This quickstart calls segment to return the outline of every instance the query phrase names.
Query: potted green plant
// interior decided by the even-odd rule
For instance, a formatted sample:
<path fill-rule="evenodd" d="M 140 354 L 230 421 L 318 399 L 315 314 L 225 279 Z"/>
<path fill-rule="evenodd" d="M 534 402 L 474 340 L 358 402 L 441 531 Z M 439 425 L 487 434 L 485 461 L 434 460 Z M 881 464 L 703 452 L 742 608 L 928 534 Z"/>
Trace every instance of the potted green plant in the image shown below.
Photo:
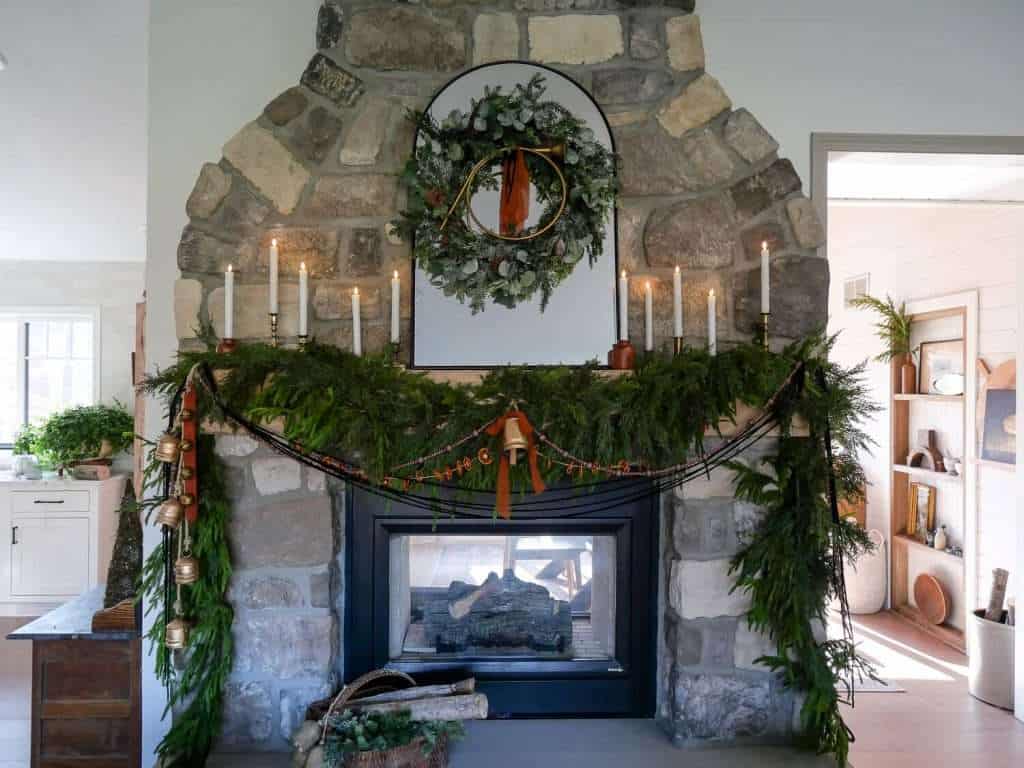
<path fill-rule="evenodd" d="M 355 713 L 347 710 L 329 717 L 324 748 L 324 764 L 329 768 L 442 768 L 448 764 L 448 743 L 463 736 L 462 724 L 457 721 L 412 720 L 408 710 L 393 712 L 373 712 Z"/>
<path fill-rule="evenodd" d="M 901 302 L 898 307 L 892 297 L 887 295 L 885 301 L 867 295 L 852 300 L 851 306 L 874 311 L 878 317 L 875 327 L 877 336 L 884 344 L 884 350 L 874 358 L 878 361 L 891 363 L 894 370 L 893 382 L 895 394 L 915 394 L 917 390 L 917 375 L 911 343 L 912 316 L 906 310 L 905 302 Z"/>
<path fill-rule="evenodd" d="M 107 458 L 128 450 L 132 445 L 134 424 L 131 414 L 118 403 L 112 405 L 77 406 L 54 414 L 40 425 L 27 428 L 19 436 L 16 448 L 21 452 L 35 454 L 45 464 L 55 468 L 62 474 L 65 467 L 75 462 L 97 457 Z"/>

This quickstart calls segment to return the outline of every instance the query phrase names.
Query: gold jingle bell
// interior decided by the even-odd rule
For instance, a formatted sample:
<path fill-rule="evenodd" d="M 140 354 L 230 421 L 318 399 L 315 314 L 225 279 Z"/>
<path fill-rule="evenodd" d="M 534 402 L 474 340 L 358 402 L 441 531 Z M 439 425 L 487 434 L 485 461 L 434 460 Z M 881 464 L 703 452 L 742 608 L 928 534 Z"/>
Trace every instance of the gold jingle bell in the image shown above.
<path fill-rule="evenodd" d="M 504 450 L 510 454 L 510 464 L 515 466 L 517 462 L 517 451 L 528 449 L 528 443 L 521 431 L 518 418 L 514 417 L 508 417 L 505 422 L 504 427 Z"/>
<path fill-rule="evenodd" d="M 156 524 L 161 526 L 165 525 L 172 529 L 176 529 L 182 520 L 184 508 L 180 501 L 174 498 L 169 498 L 161 504 L 156 519 Z"/>
<path fill-rule="evenodd" d="M 189 625 L 183 618 L 178 617 L 167 623 L 165 630 L 165 646 L 170 649 L 175 650 L 183 649 L 187 646 L 189 634 Z"/>
<path fill-rule="evenodd" d="M 195 503 L 195 499 L 193 495 L 186 493 L 182 493 L 178 498 L 181 504 L 186 507 L 193 505 Z"/>
<path fill-rule="evenodd" d="M 185 585 L 193 584 L 199 580 L 199 563 L 192 555 L 186 555 L 178 558 L 175 562 L 173 567 L 176 584 Z"/>
<path fill-rule="evenodd" d="M 173 463 L 179 460 L 181 446 L 181 442 L 176 435 L 165 433 L 159 438 L 154 453 L 157 460 L 167 463 Z"/>

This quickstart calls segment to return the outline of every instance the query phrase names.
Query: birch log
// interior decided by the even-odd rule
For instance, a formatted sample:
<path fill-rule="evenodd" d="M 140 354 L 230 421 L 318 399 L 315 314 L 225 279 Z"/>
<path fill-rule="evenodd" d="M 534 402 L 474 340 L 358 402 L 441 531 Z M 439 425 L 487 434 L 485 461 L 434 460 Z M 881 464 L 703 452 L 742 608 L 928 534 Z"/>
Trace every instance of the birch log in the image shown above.
<path fill-rule="evenodd" d="M 485 694 L 467 694 L 414 700 L 365 704 L 359 700 L 351 702 L 344 708 L 359 712 L 395 712 L 408 710 L 413 720 L 485 720 L 488 714 L 488 700 Z"/>
<path fill-rule="evenodd" d="M 1000 568 L 993 569 L 993 577 L 992 584 L 988 606 L 984 617 L 989 621 L 1000 622 L 1002 618 L 1003 607 L 1007 586 L 1009 573 L 1005 570 Z"/>
<path fill-rule="evenodd" d="M 468 678 L 452 684 L 419 686 L 359 698 L 350 702 L 349 706 L 404 701 L 408 701 L 475 693 L 475 678 Z"/>

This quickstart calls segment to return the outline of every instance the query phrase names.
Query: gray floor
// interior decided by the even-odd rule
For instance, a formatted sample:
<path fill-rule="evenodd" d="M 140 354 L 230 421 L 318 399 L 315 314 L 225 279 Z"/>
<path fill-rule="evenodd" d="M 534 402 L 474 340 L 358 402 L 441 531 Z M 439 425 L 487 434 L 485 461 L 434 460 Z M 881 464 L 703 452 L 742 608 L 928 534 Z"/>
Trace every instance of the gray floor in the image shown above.
<path fill-rule="evenodd" d="M 533 768 L 539 766 L 563 768 L 745 768 L 834 768 L 835 760 L 785 748 L 681 750 L 674 748 L 652 720 L 621 720 L 565 720 L 489 721 L 469 724 L 467 739 L 456 746 L 452 753 L 451 768 Z M 208 763 L 209 768 L 284 768 L 290 764 L 287 756 L 221 755 Z"/>

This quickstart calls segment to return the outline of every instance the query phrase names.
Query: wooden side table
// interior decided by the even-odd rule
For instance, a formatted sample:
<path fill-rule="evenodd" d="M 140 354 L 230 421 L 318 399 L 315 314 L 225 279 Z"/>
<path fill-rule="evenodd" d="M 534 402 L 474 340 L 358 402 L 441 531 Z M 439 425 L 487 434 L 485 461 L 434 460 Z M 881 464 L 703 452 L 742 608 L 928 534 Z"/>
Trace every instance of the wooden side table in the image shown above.
<path fill-rule="evenodd" d="M 25 639 L 33 642 L 31 767 L 36 768 L 73 768 L 80 766 L 111 768 L 141 768 L 141 639 L 137 631 L 93 632 L 91 628 L 92 615 L 102 606 L 104 587 L 97 587 L 8 635 L 8 639 Z"/>

